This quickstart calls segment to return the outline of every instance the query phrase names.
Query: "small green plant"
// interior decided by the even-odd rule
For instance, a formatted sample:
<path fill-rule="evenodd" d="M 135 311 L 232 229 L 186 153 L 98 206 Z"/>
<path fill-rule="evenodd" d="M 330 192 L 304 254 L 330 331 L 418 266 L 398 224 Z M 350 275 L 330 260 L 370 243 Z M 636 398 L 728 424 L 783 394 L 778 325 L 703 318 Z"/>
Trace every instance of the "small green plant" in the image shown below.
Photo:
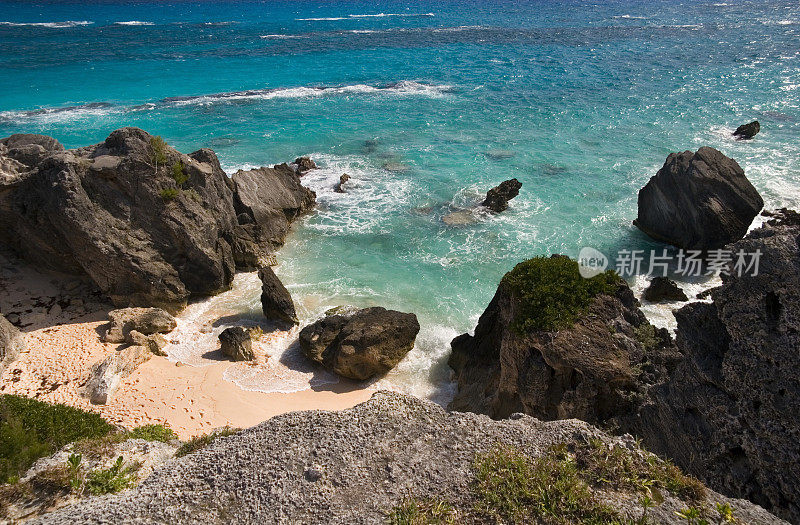
<path fill-rule="evenodd" d="M 135 428 L 124 435 L 126 439 L 143 439 L 147 441 L 157 441 L 167 443 L 177 438 L 177 435 L 167 426 L 160 424 L 150 424 Z"/>
<path fill-rule="evenodd" d="M 648 495 L 643 495 L 639 500 L 639 502 L 642 507 L 642 515 L 638 521 L 638 525 L 646 525 L 648 522 L 648 510 L 656 505 L 653 499 Z"/>
<path fill-rule="evenodd" d="M 82 476 L 80 467 L 82 460 L 81 454 L 71 453 L 67 460 L 70 477 L 70 485 L 73 491 L 77 493 L 81 490 L 84 481 Z"/>
<path fill-rule="evenodd" d="M 517 314 L 512 323 L 512 328 L 521 334 L 536 330 L 547 331 L 559 330 L 571 327 L 581 314 L 585 313 L 596 296 L 602 294 L 612 295 L 617 291 L 621 279 L 611 270 L 605 272 L 588 279 L 580 275 L 578 262 L 560 255 L 552 257 L 536 257 L 516 265 L 514 269 L 506 274 L 501 281 L 501 286 L 510 293 L 518 302 Z"/>
<path fill-rule="evenodd" d="M 228 436 L 236 433 L 240 431 L 240 429 L 232 428 L 228 426 L 215 430 L 208 434 L 194 437 L 181 445 L 175 453 L 175 457 L 181 457 L 202 449 L 209 445 L 218 438 Z"/>
<path fill-rule="evenodd" d="M 634 338 L 642 345 L 645 350 L 651 350 L 657 348 L 659 344 L 659 340 L 656 335 L 655 327 L 648 322 L 644 322 L 634 328 Z"/>
<path fill-rule="evenodd" d="M 171 172 L 172 177 L 175 181 L 178 186 L 182 187 L 184 183 L 188 181 L 188 175 L 185 171 L 185 166 L 182 161 L 179 160 L 172 165 Z"/>
<path fill-rule="evenodd" d="M 689 525 L 701 525 L 701 512 L 698 508 L 694 507 L 688 507 L 688 508 L 675 512 L 676 515 L 686 520 Z"/>
<path fill-rule="evenodd" d="M 164 201 L 170 201 L 174 199 L 179 195 L 180 191 L 176 188 L 164 188 L 158 193 Z"/>
<path fill-rule="evenodd" d="M 184 194 L 188 196 L 191 199 L 196 202 L 200 202 L 203 200 L 202 199 L 198 192 L 193 188 L 188 188 L 190 189 L 184 190 Z"/>
<path fill-rule="evenodd" d="M 388 513 L 388 520 L 391 525 L 448 525 L 456 523 L 456 513 L 452 506 L 444 501 L 436 499 L 427 499 L 406 497 Z"/>
<path fill-rule="evenodd" d="M 167 145 L 163 138 L 159 136 L 153 136 L 150 138 L 151 156 L 151 161 L 153 162 L 155 173 L 158 173 L 158 169 L 159 165 L 164 165 L 167 161 Z"/>
<path fill-rule="evenodd" d="M 135 480 L 134 472 L 138 469 L 138 465 L 132 465 L 124 466 L 123 457 L 120 455 L 110 468 L 93 470 L 88 474 L 86 482 L 86 488 L 92 495 L 99 495 L 119 492 L 132 486 Z"/>
<path fill-rule="evenodd" d="M 733 509 L 729 503 L 716 503 L 716 509 L 719 515 L 719 524 L 730 523 L 735 523 L 736 520 Z"/>

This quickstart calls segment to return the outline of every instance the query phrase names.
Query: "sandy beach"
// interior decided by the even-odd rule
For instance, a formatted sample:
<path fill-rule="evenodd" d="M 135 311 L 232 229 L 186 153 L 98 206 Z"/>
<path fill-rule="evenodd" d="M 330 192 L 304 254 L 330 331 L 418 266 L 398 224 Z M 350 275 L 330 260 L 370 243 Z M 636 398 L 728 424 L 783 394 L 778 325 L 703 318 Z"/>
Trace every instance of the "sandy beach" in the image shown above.
<path fill-rule="evenodd" d="M 154 356 L 125 378 L 106 405 L 94 405 L 78 391 L 87 380 L 92 365 L 116 350 L 120 345 L 100 342 L 110 307 L 89 289 L 87 284 L 58 275 L 38 272 L 16 261 L 2 258 L 0 280 L 0 311 L 15 321 L 24 333 L 27 348 L 3 373 L 0 383 L 0 393 L 17 394 L 45 401 L 64 404 L 96 412 L 113 423 L 128 427 L 154 423 L 165 423 L 183 439 L 225 426 L 247 428 L 281 413 L 310 409 L 337 410 L 352 406 L 369 398 L 373 390 L 345 382 L 288 393 L 267 393 L 244 390 L 224 378 L 225 371 L 236 364 L 229 361 L 219 361 L 200 367 L 175 363 L 164 357 Z"/>

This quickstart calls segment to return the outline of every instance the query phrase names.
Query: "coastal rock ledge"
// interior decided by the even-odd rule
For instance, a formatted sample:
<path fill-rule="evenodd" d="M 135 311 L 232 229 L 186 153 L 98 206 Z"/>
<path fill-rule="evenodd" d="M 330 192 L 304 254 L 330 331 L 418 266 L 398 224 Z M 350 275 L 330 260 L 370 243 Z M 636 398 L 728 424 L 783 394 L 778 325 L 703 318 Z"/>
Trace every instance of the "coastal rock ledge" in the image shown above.
<path fill-rule="evenodd" d="M 17 135 L 0 140 L 0 244 L 34 265 L 72 275 L 88 275 L 117 307 L 159 307 L 173 313 L 183 308 L 191 296 L 213 295 L 229 289 L 236 269 L 254 269 L 269 263 L 270 254 L 284 241 L 290 221 L 313 206 L 315 194 L 301 186 L 295 170 L 287 165 L 238 173 L 231 179 L 224 173 L 214 152 L 205 148 L 185 155 L 139 128 L 123 128 L 113 132 L 103 143 L 67 151 L 54 139 L 39 135 Z"/>
<path fill-rule="evenodd" d="M 368 401 L 344 412 L 310 411 L 283 414 L 230 437 L 218 438 L 209 447 L 165 464 L 134 489 L 112 496 L 92 498 L 35 519 L 33 523 L 71 524 L 116 523 L 251 523 L 378 524 L 407 515 L 407 509 L 437 507 L 448 520 L 434 522 L 468 524 L 509 522 L 530 523 L 539 522 L 533 502 L 522 516 L 494 515 L 490 494 L 504 491 L 504 486 L 485 487 L 486 498 L 476 487 L 476 481 L 486 474 L 475 467 L 480 461 L 491 471 L 496 468 L 493 458 L 523 462 L 541 477 L 525 480 L 532 493 L 540 486 L 550 492 L 549 476 L 568 476 L 562 486 L 578 499 L 574 507 L 558 508 L 563 500 L 555 500 L 553 522 L 581 522 L 580 517 L 589 512 L 622 521 L 635 522 L 642 517 L 641 492 L 632 487 L 619 488 L 603 481 L 593 482 L 592 457 L 610 451 L 636 465 L 647 468 L 664 466 L 658 459 L 639 449 L 631 438 L 613 438 L 578 420 L 544 422 L 525 415 L 501 422 L 470 413 L 448 413 L 436 404 L 396 393 L 378 392 Z M 664 501 L 646 510 L 649 523 L 672 524 L 687 523 L 675 514 L 690 507 L 705 508 L 715 524 L 720 519 L 716 504 L 728 505 L 734 517 L 742 523 L 772 524 L 785 523 L 747 501 L 728 499 L 678 475 L 674 477 L 687 491 L 681 497 L 665 489 L 658 492 Z"/>

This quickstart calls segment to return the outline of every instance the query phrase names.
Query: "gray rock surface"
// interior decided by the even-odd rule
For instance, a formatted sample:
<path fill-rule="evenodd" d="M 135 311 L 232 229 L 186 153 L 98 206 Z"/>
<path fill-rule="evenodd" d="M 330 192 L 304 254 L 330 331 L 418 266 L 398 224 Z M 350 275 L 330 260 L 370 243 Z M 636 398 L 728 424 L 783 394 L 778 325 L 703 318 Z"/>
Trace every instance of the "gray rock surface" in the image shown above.
<path fill-rule="evenodd" d="M 719 248 L 743 237 L 755 217 L 763 207 L 762 198 L 746 177 L 741 167 L 732 159 L 711 147 L 702 147 L 695 153 L 688 151 L 670 154 L 664 165 L 638 193 L 638 216 L 633 224 L 652 238 L 683 248 L 704 250 Z"/>
<path fill-rule="evenodd" d="M 733 133 L 734 136 L 741 139 L 751 139 L 760 132 L 760 124 L 757 120 L 746 124 L 740 125 Z"/>
<path fill-rule="evenodd" d="M 217 439 L 207 448 L 166 464 L 135 489 L 114 496 L 93 498 L 41 517 L 33 523 L 71 524 L 78 523 L 155 523 L 368 524 L 386 524 L 386 513 L 406 496 L 441 498 L 460 508 L 472 509 L 473 463 L 477 454 L 487 452 L 499 443 L 513 446 L 532 456 L 539 456 L 553 444 L 573 444 L 596 438 L 637 453 L 633 439 L 612 438 L 582 422 L 572 420 L 546 423 L 527 416 L 499 422 L 476 414 L 447 413 L 440 406 L 396 393 L 378 392 L 367 402 L 342 412 L 313 411 L 284 414 L 236 435 Z M 714 509 L 714 502 L 730 502 L 736 517 L 749 524 L 783 523 L 755 505 L 739 500 L 728 500 L 710 491 L 705 504 Z M 637 493 L 599 492 L 598 497 L 624 515 L 636 520 L 642 515 Z M 687 506 L 666 492 L 664 502 L 648 511 L 653 523 L 681 524 L 682 520 L 673 514 Z"/>
<path fill-rule="evenodd" d="M 163 349 L 168 343 L 165 337 L 159 333 L 155 333 L 148 335 L 146 335 L 135 330 L 131 330 L 126 338 L 126 342 L 127 342 L 133 345 L 145 347 L 155 355 L 162 356 L 167 356 Z"/>
<path fill-rule="evenodd" d="M 12 362 L 16 359 L 20 352 L 24 350 L 25 346 L 24 335 L 2 315 L 0 315 L 0 374 Z"/>
<path fill-rule="evenodd" d="M 373 307 L 341 314 L 328 316 L 304 328 L 299 335 L 300 348 L 307 357 L 343 377 L 358 380 L 364 380 L 376 375 L 383 375 L 397 365 L 413 347 L 420 326 L 415 315 L 386 309 L 379 307 Z"/>
<path fill-rule="evenodd" d="M 35 135 L 17 135 L 0 140 L 0 243 L 28 262 L 47 269 L 74 275 L 88 275 L 116 306 L 158 306 L 173 312 L 183 307 L 192 295 L 212 295 L 228 289 L 236 268 L 250 268 L 254 262 L 265 258 L 283 239 L 293 216 L 283 205 L 283 195 L 296 191 L 300 181 L 290 168 L 281 169 L 282 176 L 268 178 L 248 206 L 260 210 L 258 217 L 272 216 L 271 220 L 244 227 L 238 223 L 235 203 L 247 198 L 234 199 L 235 184 L 226 176 L 212 150 L 204 149 L 185 155 L 168 146 L 160 147 L 148 133 L 134 127 L 116 130 L 101 144 L 66 151 L 52 138 Z M 180 166 L 181 176 L 175 177 L 173 167 Z"/>
<path fill-rule="evenodd" d="M 159 308 L 147 308 L 136 307 L 111 310 L 108 315 L 110 322 L 102 340 L 109 343 L 120 343 L 139 344 L 129 335 L 133 330 L 145 336 L 157 333 L 167 333 L 174 329 L 177 325 L 175 318 L 167 312 Z"/>
<path fill-rule="evenodd" d="M 658 276 L 652 279 L 648 287 L 643 293 L 642 299 L 651 302 L 674 301 L 688 301 L 688 298 L 681 288 L 673 281 L 666 277 Z"/>
<path fill-rule="evenodd" d="M 488 191 L 485 200 L 480 204 L 496 212 L 502 212 L 508 208 L 508 201 L 516 197 L 522 185 L 516 178 L 502 182 L 499 186 L 493 188 Z"/>
<path fill-rule="evenodd" d="M 128 346 L 122 349 L 113 352 L 108 357 L 92 366 L 89 377 L 85 385 L 80 388 L 80 393 L 87 398 L 94 404 L 106 404 L 117 389 L 122 379 L 128 376 L 141 364 L 150 359 L 153 355 L 149 348 L 138 346 Z"/>
<path fill-rule="evenodd" d="M 258 276 L 262 283 L 262 292 L 261 296 L 262 310 L 264 314 L 268 319 L 281 321 L 295 324 L 299 323 L 294 304 L 290 294 L 274 272 L 268 265 L 258 271 Z"/>
<path fill-rule="evenodd" d="M 250 361 L 254 359 L 252 347 L 252 339 L 250 333 L 238 326 L 236 327 L 226 328 L 219 336 L 222 353 L 235 361 Z"/>

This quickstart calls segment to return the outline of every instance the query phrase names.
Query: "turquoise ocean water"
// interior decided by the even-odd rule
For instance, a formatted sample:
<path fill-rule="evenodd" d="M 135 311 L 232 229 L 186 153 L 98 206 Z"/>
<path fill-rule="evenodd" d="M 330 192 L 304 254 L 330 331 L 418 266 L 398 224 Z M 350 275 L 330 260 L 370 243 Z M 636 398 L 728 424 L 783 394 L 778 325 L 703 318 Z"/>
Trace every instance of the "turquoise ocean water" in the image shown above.
<path fill-rule="evenodd" d="M 306 322 L 334 304 L 381 305 L 418 313 L 423 328 L 414 351 L 382 384 L 441 399 L 448 397 L 446 358 L 452 336 L 472 329 L 504 273 L 526 257 L 557 252 L 575 256 L 584 245 L 612 254 L 621 248 L 658 248 L 630 225 L 636 213 L 636 193 L 671 152 L 713 145 L 738 161 L 770 207 L 800 205 L 800 3 L 786 0 L 521 1 L 517 2 L 274 1 L 261 2 L 0 2 L 0 137 L 21 131 L 53 135 L 69 148 L 99 142 L 117 127 L 134 125 L 160 135 L 181 151 L 213 147 L 227 172 L 312 155 L 323 168 L 304 179 L 318 194 L 319 210 L 296 225 L 276 268 L 295 296 Z M 184 336 L 196 346 L 214 343 L 189 338 L 201 320 L 224 309 L 258 316 L 258 283 L 245 274 L 234 291 L 185 315 Z M 449 227 L 441 219 L 448 212 L 471 207 L 489 187 L 514 176 L 524 184 L 520 195 L 503 215 L 476 214 L 473 224 Z M 236 382 L 250 389 L 287 390 L 308 387 L 308 378 L 286 357 L 272 370 Z M 731 129 L 757 118 L 763 130 L 752 143 L 731 140 Z M 342 172 L 353 176 L 345 195 L 331 191 Z M 172 357 L 192 361 L 189 343 L 173 349 Z"/>

